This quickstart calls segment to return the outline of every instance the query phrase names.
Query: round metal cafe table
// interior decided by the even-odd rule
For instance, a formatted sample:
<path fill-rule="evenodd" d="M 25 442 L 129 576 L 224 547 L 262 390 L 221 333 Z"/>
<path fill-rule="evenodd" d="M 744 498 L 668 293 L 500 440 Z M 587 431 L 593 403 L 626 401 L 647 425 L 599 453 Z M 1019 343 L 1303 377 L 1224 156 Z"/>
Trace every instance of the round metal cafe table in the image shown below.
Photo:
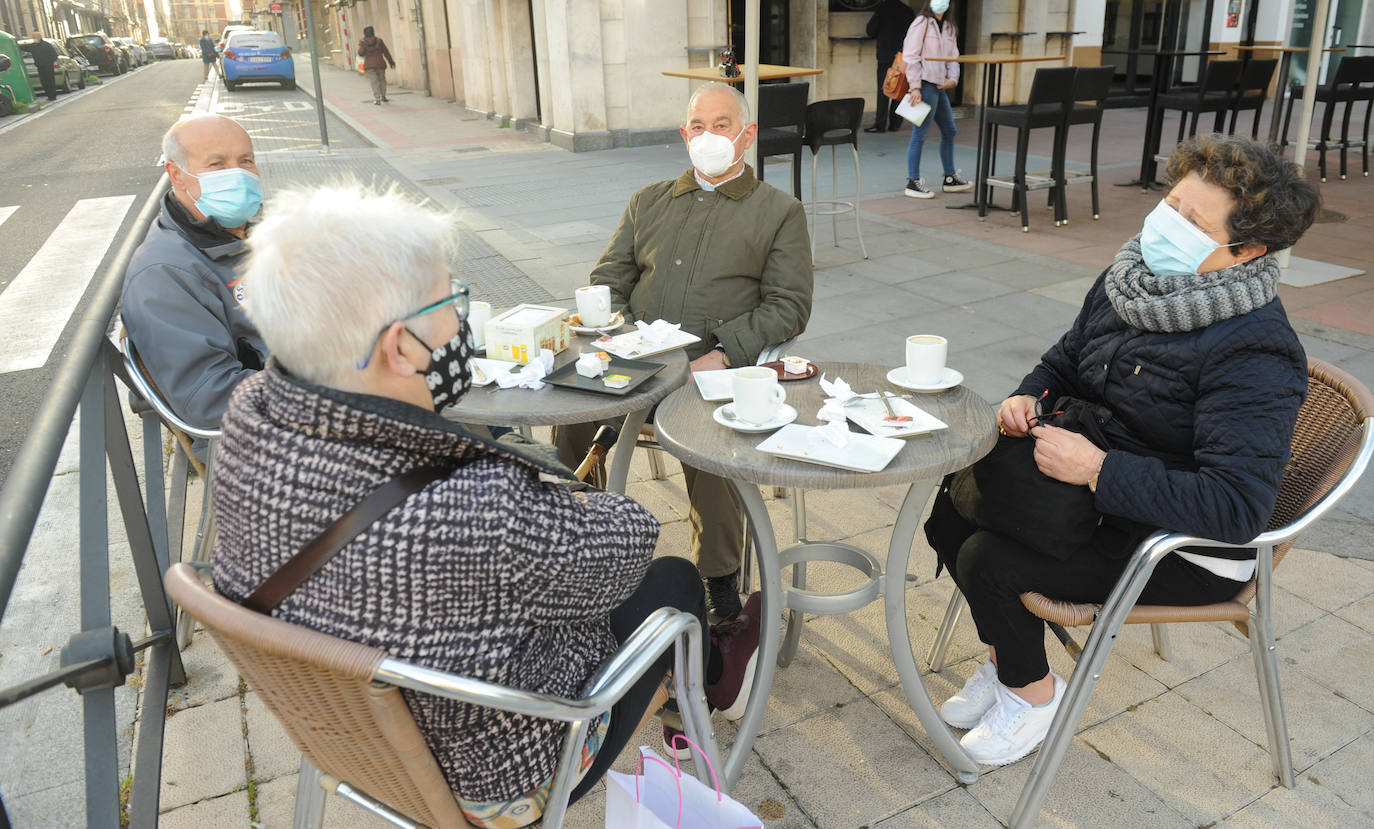
<path fill-rule="evenodd" d="M 758 556 L 762 609 L 760 653 L 749 702 L 724 771 L 730 786 L 738 780 L 759 729 L 778 662 L 788 662 L 799 638 L 802 613 L 831 614 L 852 612 L 883 596 L 890 651 L 908 700 L 927 732 L 963 781 L 972 782 L 980 771 L 939 717 L 920 677 L 907 628 L 905 586 L 911 547 L 929 494 L 945 474 L 969 465 L 989 451 L 996 441 L 995 409 L 977 394 L 961 386 L 936 394 L 914 394 L 910 401 L 949 425 L 948 429 L 909 439 L 898 455 L 880 472 L 858 472 L 775 457 L 755 449 L 767 435 L 738 433 L 714 422 L 712 412 L 720 404 L 704 401 L 693 384 L 671 393 L 655 411 L 657 441 L 680 461 L 729 480 L 744 507 Z M 896 484 L 909 485 L 893 529 L 885 568 L 870 552 L 842 543 L 805 541 L 780 552 L 759 487 L 787 487 L 811 490 L 876 488 Z M 864 585 L 846 593 L 825 595 L 804 589 L 804 566 L 809 560 L 844 563 L 869 577 Z M 818 363 L 824 376 L 844 379 L 857 394 L 882 389 L 901 395 L 909 392 L 886 381 L 887 367 L 855 363 Z M 786 383 L 787 403 L 798 410 L 797 424 L 817 425 L 816 415 L 825 397 L 817 379 Z M 782 647 L 781 610 L 791 609 L 786 645 Z M 793 587 L 783 587 L 780 568 L 794 566 Z"/>

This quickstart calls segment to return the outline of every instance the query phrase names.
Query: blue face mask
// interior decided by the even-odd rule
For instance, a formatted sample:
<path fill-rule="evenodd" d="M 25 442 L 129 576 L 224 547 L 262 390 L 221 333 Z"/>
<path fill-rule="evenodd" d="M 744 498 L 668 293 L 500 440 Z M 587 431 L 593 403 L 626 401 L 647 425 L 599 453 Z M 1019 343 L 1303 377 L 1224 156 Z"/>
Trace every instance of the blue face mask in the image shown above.
<path fill-rule="evenodd" d="M 196 208 L 204 215 L 214 218 L 223 228 L 236 228 L 245 224 L 261 208 L 262 192 L 259 176 L 242 168 L 230 168 L 221 170 L 209 171 L 197 175 L 185 173 L 200 182 L 202 194 L 195 202 Z"/>
<path fill-rule="evenodd" d="M 932 0 L 931 5 L 931 12 L 937 15 L 943 15 L 948 10 L 949 4 L 949 0 Z"/>
<path fill-rule="evenodd" d="M 1140 247 L 1145 264 L 1155 275 L 1195 274 L 1200 266 L 1216 249 L 1240 244 L 1223 245 L 1216 242 L 1164 201 L 1146 216 L 1140 238 Z"/>

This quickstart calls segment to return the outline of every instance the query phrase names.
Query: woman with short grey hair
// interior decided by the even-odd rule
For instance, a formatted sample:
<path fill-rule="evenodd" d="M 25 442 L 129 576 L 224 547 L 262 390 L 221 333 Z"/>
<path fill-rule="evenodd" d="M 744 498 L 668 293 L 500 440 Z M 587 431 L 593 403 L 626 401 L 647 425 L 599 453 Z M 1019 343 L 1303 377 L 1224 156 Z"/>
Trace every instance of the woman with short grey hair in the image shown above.
<path fill-rule="evenodd" d="M 484 440 L 438 414 L 469 388 L 468 289 L 450 273 L 452 218 L 391 191 L 377 194 L 354 184 L 280 193 L 256 229 L 244 280 L 247 309 L 273 356 L 266 369 L 240 385 L 229 404 L 216 457 L 214 581 L 221 594 L 241 602 L 305 545 L 379 487 L 415 470 L 438 469 L 438 477 L 379 518 L 270 612 L 280 619 L 384 650 L 399 659 L 505 686 L 566 697 L 577 697 L 588 679 L 653 610 L 668 605 L 706 617 L 701 580 L 690 561 L 669 557 L 651 561 L 660 527 L 649 511 L 624 495 L 585 489 L 548 452 L 517 442 Z M 478 827 L 523 827 L 540 819 L 567 725 L 402 691 L 424 736 L 469 822 Z M 660 689 L 672 659 L 671 652 L 588 731 L 574 800 L 590 789 L 631 737 Z M 758 623 L 715 633 L 705 655 L 708 701 L 724 709 L 746 694 L 748 658 L 757 649 Z"/>

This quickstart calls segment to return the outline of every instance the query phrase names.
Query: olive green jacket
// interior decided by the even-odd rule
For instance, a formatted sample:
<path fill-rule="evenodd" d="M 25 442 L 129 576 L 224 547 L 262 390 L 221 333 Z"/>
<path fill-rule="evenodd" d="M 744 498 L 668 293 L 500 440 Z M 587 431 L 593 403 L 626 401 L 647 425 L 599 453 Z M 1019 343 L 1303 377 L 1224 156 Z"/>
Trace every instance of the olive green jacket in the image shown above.
<path fill-rule="evenodd" d="M 591 275 L 592 284 L 610 286 L 612 309 L 624 308 L 628 320 L 666 319 L 703 338 L 686 350 L 691 360 L 722 344 L 732 365 L 751 365 L 764 348 L 803 333 L 812 306 L 813 274 L 807 223 L 800 201 L 758 180 L 747 164 L 741 175 L 709 193 L 701 190 L 691 168 L 678 178 L 649 185 L 634 193 L 616 231 Z"/>

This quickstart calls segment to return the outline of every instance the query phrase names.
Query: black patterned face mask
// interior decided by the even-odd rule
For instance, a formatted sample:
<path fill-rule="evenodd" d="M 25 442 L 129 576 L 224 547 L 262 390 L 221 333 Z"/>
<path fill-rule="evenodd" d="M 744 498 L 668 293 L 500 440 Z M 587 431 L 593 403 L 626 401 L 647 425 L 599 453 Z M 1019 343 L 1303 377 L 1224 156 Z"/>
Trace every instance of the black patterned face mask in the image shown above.
<path fill-rule="evenodd" d="M 454 405 L 471 387 L 471 374 L 470 361 L 474 352 L 465 320 L 460 326 L 459 332 L 446 344 L 438 348 L 431 348 L 430 362 L 425 372 L 426 383 L 430 391 L 436 412 L 441 412 L 444 408 Z M 411 331 L 412 336 L 424 346 L 430 348 L 426 342 Z"/>

